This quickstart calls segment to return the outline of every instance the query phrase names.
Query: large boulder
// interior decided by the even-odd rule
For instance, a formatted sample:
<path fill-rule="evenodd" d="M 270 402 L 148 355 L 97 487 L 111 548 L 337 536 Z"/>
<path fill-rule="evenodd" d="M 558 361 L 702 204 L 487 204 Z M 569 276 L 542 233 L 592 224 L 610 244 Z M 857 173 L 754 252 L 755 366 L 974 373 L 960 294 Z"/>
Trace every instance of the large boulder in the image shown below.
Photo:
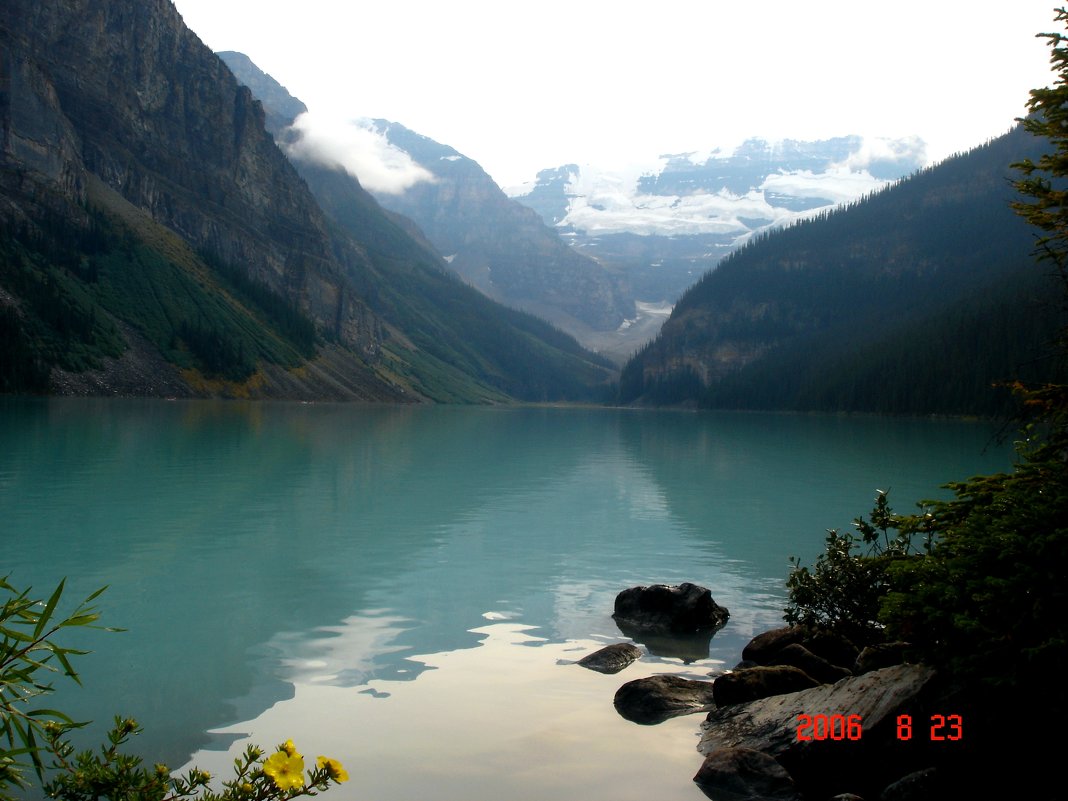
<path fill-rule="evenodd" d="M 706 757 L 694 780 L 705 794 L 715 801 L 801 801 L 801 797 L 788 773 L 771 757 L 749 748 L 739 747 L 715 752 Z"/>
<path fill-rule="evenodd" d="M 771 664 L 796 667 L 821 683 L 832 683 L 852 675 L 849 669 L 832 664 L 825 659 L 815 654 L 802 644 L 793 642 L 776 653 Z"/>
<path fill-rule="evenodd" d="M 770 664 L 773 658 L 781 649 L 790 644 L 803 642 L 807 635 L 806 630 L 798 626 L 785 626 L 775 629 L 769 630 L 757 635 L 743 648 L 742 655 L 743 661 L 764 665 Z"/>
<path fill-rule="evenodd" d="M 620 623 L 624 623 L 644 629 L 682 633 L 717 629 L 723 626 L 729 617 L 729 611 L 715 603 L 709 589 L 690 583 L 683 583 L 679 585 L 657 585 L 633 587 L 620 592 L 616 597 L 613 617 Z"/>
<path fill-rule="evenodd" d="M 902 642 L 891 642 L 866 647 L 859 653 L 853 668 L 853 673 L 860 674 L 885 667 L 889 667 L 904 662 L 906 653 L 910 647 L 908 643 Z"/>
<path fill-rule="evenodd" d="M 716 678 L 713 684 L 713 695 L 718 706 L 724 706 L 752 701 L 775 695 L 781 695 L 815 687 L 821 683 L 797 667 L 783 665 L 781 666 L 761 666 L 739 669 Z"/>
<path fill-rule="evenodd" d="M 720 708 L 709 713 L 698 749 L 708 755 L 720 750 L 741 747 L 754 749 L 775 758 L 790 774 L 805 797 L 825 798 L 841 792 L 854 792 L 864 797 L 878 797 L 878 790 L 906 773 L 926 767 L 927 754 L 918 737 L 907 741 L 897 739 L 897 715 L 910 714 L 917 725 L 926 718 L 927 706 L 934 688 L 935 671 L 923 665 L 899 665 L 810 689 Z M 849 730 L 850 736 L 843 736 L 845 722 L 856 721 L 860 727 Z M 822 726 L 804 725 L 821 717 Z"/>
<path fill-rule="evenodd" d="M 633 722 L 645 725 L 656 724 L 673 717 L 700 712 L 706 712 L 714 707 L 713 682 L 687 679 L 678 675 L 662 674 L 630 681 L 621 686 L 614 696 L 614 705 L 621 716 Z"/>
<path fill-rule="evenodd" d="M 786 626 L 764 632 L 753 638 L 744 648 L 742 654 L 743 660 L 765 665 L 778 664 L 795 664 L 778 658 L 784 650 L 794 645 L 801 646 L 833 665 L 851 670 L 860 651 L 854 644 L 844 637 L 832 632 L 816 631 L 800 626 Z"/>
<path fill-rule="evenodd" d="M 641 657 L 642 653 L 641 649 L 630 643 L 617 643 L 602 648 L 578 661 L 578 664 L 591 670 L 607 674 L 616 674 L 624 669 Z"/>

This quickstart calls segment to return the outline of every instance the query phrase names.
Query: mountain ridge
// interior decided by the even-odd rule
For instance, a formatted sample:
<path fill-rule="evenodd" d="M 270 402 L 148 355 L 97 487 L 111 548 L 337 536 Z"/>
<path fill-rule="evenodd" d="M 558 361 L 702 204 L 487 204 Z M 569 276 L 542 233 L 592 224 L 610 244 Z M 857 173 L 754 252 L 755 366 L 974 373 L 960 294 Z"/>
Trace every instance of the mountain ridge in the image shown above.
<path fill-rule="evenodd" d="M 681 297 L 657 339 L 626 364 L 621 379 L 621 401 L 695 404 L 701 406 L 910 413 L 993 414 L 1005 403 L 988 390 L 991 382 L 1048 377 L 1061 368 L 1036 360 L 1059 325 L 1056 310 L 1040 306 L 1042 276 L 1033 263 L 1031 230 L 1012 210 L 1011 164 L 1034 154 L 1040 145 L 1018 127 L 986 145 L 942 162 L 860 201 L 757 239 L 729 256 Z"/>
<path fill-rule="evenodd" d="M 379 249 L 350 235 L 325 215 L 308 187 L 267 131 L 264 108 L 183 22 L 168 0 L 119 0 L 101 6 L 84 0 L 13 1 L 0 8 L 0 119 L 3 123 L 0 156 L 0 339 L 8 346 L 0 366 L 0 389 L 100 393 L 219 395 L 378 400 L 504 401 L 519 391 L 531 399 L 556 398 L 557 387 L 567 386 L 566 395 L 594 392 L 607 371 L 552 333 L 446 286 L 451 302 L 478 321 L 490 320 L 499 339 L 490 350 L 447 321 L 435 300 L 423 297 L 419 315 L 392 290 L 390 270 L 400 265 L 414 276 L 440 272 L 440 266 L 372 201 L 365 205 L 363 225 L 400 247 L 392 261 Z M 446 337 L 421 337 L 415 322 L 428 314 Z M 503 358 L 502 347 L 524 355 Z"/>

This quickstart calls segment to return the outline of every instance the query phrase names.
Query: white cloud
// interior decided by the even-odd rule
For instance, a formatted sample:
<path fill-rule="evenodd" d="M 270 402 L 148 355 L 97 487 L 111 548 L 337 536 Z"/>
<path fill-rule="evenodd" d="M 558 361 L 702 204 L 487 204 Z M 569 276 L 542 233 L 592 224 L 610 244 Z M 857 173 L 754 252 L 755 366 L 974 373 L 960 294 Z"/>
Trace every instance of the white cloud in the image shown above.
<path fill-rule="evenodd" d="M 421 181 L 433 181 L 432 174 L 412 160 L 408 154 L 390 144 L 386 138 L 363 122 L 308 112 L 299 116 L 290 128 L 298 134 L 294 142 L 286 146 L 288 154 L 293 158 L 342 169 L 357 178 L 368 191 L 399 194 Z"/>
<path fill-rule="evenodd" d="M 814 173 L 808 170 L 773 174 L 768 176 L 761 186 L 761 190 L 774 192 L 800 198 L 820 198 L 836 203 L 846 202 L 880 189 L 889 182 L 877 179 L 865 171 L 852 171 L 843 167 L 834 167 L 823 173 Z"/>
<path fill-rule="evenodd" d="M 913 135 L 894 139 L 868 136 L 864 137 L 860 148 L 852 153 L 842 162 L 836 166 L 852 171 L 866 171 L 874 162 L 885 161 L 913 161 L 923 164 L 927 161 L 927 148 L 925 142 L 918 136 Z"/>

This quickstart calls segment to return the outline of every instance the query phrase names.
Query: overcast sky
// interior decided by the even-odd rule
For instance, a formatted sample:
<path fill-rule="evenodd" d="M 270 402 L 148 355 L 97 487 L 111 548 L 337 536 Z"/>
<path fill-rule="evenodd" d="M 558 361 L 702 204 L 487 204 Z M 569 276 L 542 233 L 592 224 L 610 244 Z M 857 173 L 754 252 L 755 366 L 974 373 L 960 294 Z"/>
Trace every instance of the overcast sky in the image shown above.
<path fill-rule="evenodd" d="M 573 161 L 605 167 L 653 162 L 658 154 L 726 148 L 748 137 L 812 139 L 851 134 L 888 137 L 921 136 L 934 160 L 975 146 L 1007 130 L 1024 111 L 1029 89 L 1051 82 L 1048 45 L 1034 34 L 1054 29 L 1053 2 L 1039 0 L 699 0 L 375 0 L 173 0 L 188 26 L 213 50 L 241 50 L 317 113 L 348 118 L 381 117 L 402 123 L 477 160 L 503 187 L 531 180 L 537 170 Z"/>

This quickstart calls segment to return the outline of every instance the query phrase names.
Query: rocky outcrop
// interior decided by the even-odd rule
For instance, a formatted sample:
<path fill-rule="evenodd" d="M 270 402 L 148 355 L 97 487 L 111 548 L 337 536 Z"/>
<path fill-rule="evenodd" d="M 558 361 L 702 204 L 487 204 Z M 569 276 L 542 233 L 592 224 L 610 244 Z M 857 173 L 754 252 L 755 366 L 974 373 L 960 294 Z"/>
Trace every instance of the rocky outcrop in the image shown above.
<path fill-rule="evenodd" d="M 902 663 L 909 647 L 908 643 L 900 642 L 878 644 L 865 647 L 857 656 L 853 669 L 853 673 L 859 674 Z"/>
<path fill-rule="evenodd" d="M 707 711 L 714 706 L 712 682 L 687 679 L 678 675 L 664 674 L 631 681 L 621 686 L 614 696 L 614 706 L 621 716 L 633 722 L 645 725 L 657 724 L 675 716 Z"/>
<path fill-rule="evenodd" d="M 790 693 L 819 686 L 821 683 L 797 667 L 784 666 L 758 666 L 734 670 L 715 679 L 713 686 L 715 702 L 720 706 L 725 706 L 742 703 L 772 696 Z"/>
<path fill-rule="evenodd" d="M 831 632 L 810 630 L 800 626 L 787 626 L 761 633 L 752 639 L 743 649 L 742 656 L 744 662 L 762 665 L 792 665 L 801 669 L 822 682 L 830 683 L 850 675 L 859 653 L 857 646 L 843 636 Z M 891 662 L 881 666 L 888 666 Z"/>
<path fill-rule="evenodd" d="M 729 611 L 715 603 L 709 589 L 690 583 L 683 583 L 679 585 L 657 585 L 633 587 L 619 593 L 615 600 L 613 617 L 619 623 L 625 623 L 640 629 L 678 633 L 687 633 L 702 630 L 715 630 L 723 626 L 729 617 Z"/>
<path fill-rule="evenodd" d="M 773 657 L 776 653 L 786 646 L 793 643 L 800 643 L 809 635 L 804 628 L 797 626 L 784 626 L 779 628 L 766 631 L 755 636 L 742 650 L 742 660 L 759 664 L 770 664 Z"/>
<path fill-rule="evenodd" d="M 750 748 L 738 747 L 716 752 L 705 759 L 694 780 L 705 794 L 715 801 L 803 801 L 791 777 L 774 758 Z"/>
<path fill-rule="evenodd" d="M 367 311 L 340 275 L 366 268 L 365 257 L 350 246 L 339 250 L 315 201 L 265 129 L 262 109 L 212 52 L 184 26 L 174 6 L 166 0 L 96 3 L 85 0 L 46 2 L 12 0 L 0 7 L 0 30 L 4 30 L 5 61 L 14 66 L 3 128 L 9 132 L 4 161 L 32 168 L 76 203 L 85 199 L 77 193 L 79 168 L 95 175 L 134 206 L 182 236 L 195 249 L 207 251 L 227 263 L 243 265 L 250 277 L 286 297 L 344 343 L 369 353 L 374 351 L 373 328 L 359 323 Z"/>
<path fill-rule="evenodd" d="M 708 715 L 698 750 L 707 755 L 739 747 L 750 748 L 774 758 L 791 776 L 803 793 L 819 798 L 847 791 L 874 798 L 878 789 L 908 773 L 925 767 L 926 751 L 915 741 L 898 739 L 897 715 L 908 714 L 916 721 L 924 720 L 935 677 L 933 669 L 917 665 L 899 665 L 815 688 L 715 709 Z M 822 720 L 806 729 L 806 723 L 820 716 Z M 855 722 L 852 731 L 846 728 L 848 721 Z"/>
<path fill-rule="evenodd" d="M 817 655 L 800 643 L 793 643 L 780 650 L 774 657 L 773 665 L 791 666 L 799 669 L 820 683 L 832 683 L 852 675 L 849 669 L 833 664 L 829 661 Z"/>
<path fill-rule="evenodd" d="M 345 220 L 331 219 L 267 130 L 263 106 L 186 26 L 170 0 L 11 0 L 0 5 L 0 314 L 17 343 L 3 391 L 122 393 L 289 397 L 385 401 L 436 400 L 455 402 L 589 398 L 611 374 L 606 364 L 545 323 L 494 303 L 445 271 L 441 258 L 408 235 L 350 175 Z M 171 367 L 156 377 L 154 355 L 135 352 L 144 343 Z M 143 337 L 137 343 L 119 332 L 130 328 Z"/>
<path fill-rule="evenodd" d="M 416 184 L 400 194 L 378 193 L 377 198 L 382 205 L 414 219 L 441 253 L 451 258 L 451 268 L 490 297 L 541 316 L 582 340 L 585 330 L 613 331 L 628 317 L 633 316 L 633 306 L 625 303 L 610 274 L 597 262 L 571 250 L 535 212 L 508 197 L 475 161 L 448 147 L 416 133 L 395 122 L 376 120 L 375 125 L 392 144 L 403 150 L 434 176 L 434 180 Z"/>
<path fill-rule="evenodd" d="M 617 643 L 605 647 L 579 660 L 578 664 L 588 669 L 607 674 L 615 674 L 620 672 L 642 656 L 641 649 L 630 643 Z"/>

